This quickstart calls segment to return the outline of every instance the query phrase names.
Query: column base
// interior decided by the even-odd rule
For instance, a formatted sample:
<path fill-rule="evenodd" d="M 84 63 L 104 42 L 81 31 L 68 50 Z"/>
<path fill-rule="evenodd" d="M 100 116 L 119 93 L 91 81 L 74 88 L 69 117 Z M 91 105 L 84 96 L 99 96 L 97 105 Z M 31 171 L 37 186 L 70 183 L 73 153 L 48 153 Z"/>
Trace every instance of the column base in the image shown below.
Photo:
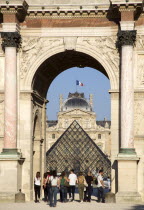
<path fill-rule="evenodd" d="M 137 164 L 139 160 L 139 156 L 138 158 L 135 152 L 135 156 L 134 154 L 127 154 L 119 153 L 117 158 L 118 164 L 118 192 L 116 195 L 116 202 L 119 203 L 138 203 L 142 202 L 142 200 L 137 188 L 137 178 L 138 180 L 137 173 Z"/>
<path fill-rule="evenodd" d="M 142 200 L 140 194 L 137 192 L 118 192 L 115 197 L 116 199 L 116 203 L 133 203 L 137 204 L 142 202 Z"/>
<path fill-rule="evenodd" d="M 115 203 L 116 202 L 115 199 L 115 194 L 111 192 L 109 192 L 105 194 L 105 202 L 108 203 Z"/>
<path fill-rule="evenodd" d="M 0 187 L 0 201 L 11 201 L 15 202 L 15 195 L 19 190 L 22 186 L 22 181 L 21 183 L 22 177 L 22 163 L 24 162 L 24 158 L 22 158 L 22 154 L 20 153 L 15 149 L 10 150 L 6 149 L 7 150 L 3 149 L 2 153 L 0 155 Z"/>
<path fill-rule="evenodd" d="M 20 152 L 17 151 L 19 150 L 15 148 L 11 149 L 12 148 L 8 149 L 10 148 L 6 149 L 2 149 L 4 150 L 0 153 L 3 155 L 20 155 Z"/>
<path fill-rule="evenodd" d="M 125 155 L 123 154 L 130 155 L 136 155 L 135 148 L 120 148 L 120 149 L 119 153 Z"/>

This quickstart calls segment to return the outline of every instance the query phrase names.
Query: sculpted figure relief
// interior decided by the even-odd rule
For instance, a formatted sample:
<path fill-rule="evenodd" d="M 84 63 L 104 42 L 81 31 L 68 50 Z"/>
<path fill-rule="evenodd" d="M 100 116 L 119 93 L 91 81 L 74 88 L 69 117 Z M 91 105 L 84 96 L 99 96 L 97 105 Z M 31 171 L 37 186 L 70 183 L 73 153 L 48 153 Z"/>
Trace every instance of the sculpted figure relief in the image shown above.
<path fill-rule="evenodd" d="M 141 87 L 144 87 L 144 55 L 138 55 L 138 65 L 137 80 L 137 85 Z"/>
<path fill-rule="evenodd" d="M 141 35 L 137 36 L 137 37 L 136 41 L 137 39 L 136 44 L 137 49 L 143 49 L 144 51 L 144 36 Z"/>
<path fill-rule="evenodd" d="M 88 47 L 94 48 L 102 54 L 102 56 L 104 56 L 107 61 L 111 63 L 111 64 L 115 66 L 116 69 L 120 68 L 119 67 L 119 56 L 118 52 L 116 48 L 116 38 L 117 40 L 116 36 L 112 36 L 114 37 L 103 37 L 87 38 L 83 39 L 84 42 L 90 46 Z"/>
<path fill-rule="evenodd" d="M 57 38 L 46 38 L 42 37 L 30 38 L 25 37 L 22 41 L 22 48 L 20 53 L 21 65 L 21 71 L 20 76 L 21 74 L 21 79 L 23 79 L 29 68 L 40 55 L 42 55 L 43 52 L 47 50 L 45 49 L 50 49 L 56 46 L 63 44 L 63 39 Z"/>
<path fill-rule="evenodd" d="M 20 75 L 22 80 L 30 67 L 35 61 L 38 58 L 45 52 L 49 49 L 53 49 L 54 47 L 62 45 L 66 48 L 66 38 L 54 38 L 38 37 L 34 38 L 24 37 L 22 41 L 22 48 L 20 53 L 21 65 L 20 67 L 21 71 Z M 74 37 L 73 42 L 73 47 L 68 45 L 68 49 L 75 48 L 76 43 L 76 39 L 78 44 L 84 45 L 88 45 L 89 48 L 92 48 L 100 53 L 110 64 L 114 66 L 117 71 L 115 72 L 118 72 L 119 64 L 119 55 L 115 45 L 117 37 L 115 36 L 111 36 L 113 37 L 94 37 L 78 38 Z"/>
<path fill-rule="evenodd" d="M 144 114 L 143 101 L 140 102 L 139 100 L 137 103 L 136 101 L 135 108 L 135 126 L 136 124 L 135 129 L 135 135 L 143 135 L 143 131 L 142 133 L 143 129 L 144 118 Z"/>

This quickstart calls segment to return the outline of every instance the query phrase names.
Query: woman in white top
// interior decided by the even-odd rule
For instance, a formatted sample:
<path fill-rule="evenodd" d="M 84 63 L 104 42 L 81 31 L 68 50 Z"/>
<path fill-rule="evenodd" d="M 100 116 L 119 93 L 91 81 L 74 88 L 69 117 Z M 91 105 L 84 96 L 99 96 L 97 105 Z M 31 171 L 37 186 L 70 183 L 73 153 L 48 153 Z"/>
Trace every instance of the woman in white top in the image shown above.
<path fill-rule="evenodd" d="M 59 185 L 59 177 L 58 179 L 56 171 L 53 171 L 52 176 L 49 177 L 48 183 L 51 183 L 50 194 L 50 207 L 56 207 L 57 201 L 57 196 Z"/>
<path fill-rule="evenodd" d="M 35 197 L 35 202 L 37 203 L 40 201 L 36 198 L 38 197 L 40 200 L 40 193 L 41 185 L 41 181 L 40 172 L 38 172 L 37 171 L 36 176 L 34 179 L 34 183 Z"/>

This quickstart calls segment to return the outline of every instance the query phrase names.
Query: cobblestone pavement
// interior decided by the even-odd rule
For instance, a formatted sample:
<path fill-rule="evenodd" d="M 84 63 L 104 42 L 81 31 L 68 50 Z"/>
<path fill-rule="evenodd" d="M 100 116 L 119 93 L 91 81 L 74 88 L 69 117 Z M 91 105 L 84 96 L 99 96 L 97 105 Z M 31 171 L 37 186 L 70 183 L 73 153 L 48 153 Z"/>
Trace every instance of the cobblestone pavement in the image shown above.
<path fill-rule="evenodd" d="M 63 203 L 57 202 L 57 206 L 55 209 L 60 210 L 99 210 L 144 210 L 144 204 L 124 204 L 106 203 L 97 203 L 96 201 L 96 197 L 93 196 L 92 199 L 91 203 L 79 203 L 78 196 L 77 194 L 76 196 L 76 200 L 73 202 Z M 40 201 L 40 203 L 34 203 L 34 201 L 30 201 L 32 202 L 20 203 L 0 203 L 0 210 L 41 210 L 54 209 L 53 206 L 51 209 L 48 204 L 43 201 Z M 59 195 L 58 198 L 59 200 Z"/>

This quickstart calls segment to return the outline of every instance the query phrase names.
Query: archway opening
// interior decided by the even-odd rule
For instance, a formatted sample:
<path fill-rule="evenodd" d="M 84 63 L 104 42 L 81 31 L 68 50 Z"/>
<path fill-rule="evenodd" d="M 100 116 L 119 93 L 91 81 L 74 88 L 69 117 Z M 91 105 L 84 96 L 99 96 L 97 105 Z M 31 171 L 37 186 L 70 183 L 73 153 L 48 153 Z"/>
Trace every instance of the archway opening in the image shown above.
<path fill-rule="evenodd" d="M 73 51 L 64 51 L 66 52 L 59 53 L 50 57 L 50 58 L 46 59 L 39 67 L 34 76 L 32 84 L 32 88 L 34 93 L 34 100 L 37 107 L 39 103 L 39 109 L 43 109 L 43 105 L 45 102 L 47 92 L 53 80 L 61 73 L 68 69 L 75 67 L 81 68 L 88 67 L 98 70 L 108 78 L 108 74 L 102 65 L 95 59 L 89 55 L 84 53 Z M 42 122 L 41 124 L 44 125 L 44 121 L 46 118 L 42 115 L 43 111 L 40 111 L 41 115 L 38 116 L 41 118 Z M 53 132 L 52 134 L 52 138 L 56 140 L 57 139 L 55 134 Z M 109 125 L 105 124 L 107 123 L 103 124 L 108 127 L 105 129 L 110 129 Z M 44 132 L 44 128 L 42 127 L 42 133 L 46 132 L 46 128 Z M 97 127 L 101 125 L 96 125 L 92 128 L 99 128 Z M 45 134 L 43 135 L 45 140 L 46 142 L 47 140 Z M 94 140 L 98 140 L 100 143 L 100 139 L 97 137 L 98 138 Z M 88 118 L 87 124 L 89 123 L 89 119 Z M 108 135 L 109 135 L 109 130 L 107 131 Z M 109 142 L 107 142 L 107 145 L 109 145 Z M 46 152 L 48 150 L 42 150 Z M 66 126 L 66 121 L 65 124 Z"/>
<path fill-rule="evenodd" d="M 34 78 L 32 84 L 32 89 L 37 92 L 40 96 L 45 97 L 46 97 L 47 91 L 51 83 L 57 75 L 66 70 L 67 69 L 74 67 L 84 68 L 85 67 L 90 67 L 94 69 L 96 69 L 101 72 L 107 77 L 108 77 L 108 75 L 106 71 L 102 65 L 95 59 L 89 55 L 84 53 L 73 51 L 65 51 L 52 56 L 46 60 L 45 61 L 45 62 L 41 64 L 36 73 L 34 76 Z"/>

